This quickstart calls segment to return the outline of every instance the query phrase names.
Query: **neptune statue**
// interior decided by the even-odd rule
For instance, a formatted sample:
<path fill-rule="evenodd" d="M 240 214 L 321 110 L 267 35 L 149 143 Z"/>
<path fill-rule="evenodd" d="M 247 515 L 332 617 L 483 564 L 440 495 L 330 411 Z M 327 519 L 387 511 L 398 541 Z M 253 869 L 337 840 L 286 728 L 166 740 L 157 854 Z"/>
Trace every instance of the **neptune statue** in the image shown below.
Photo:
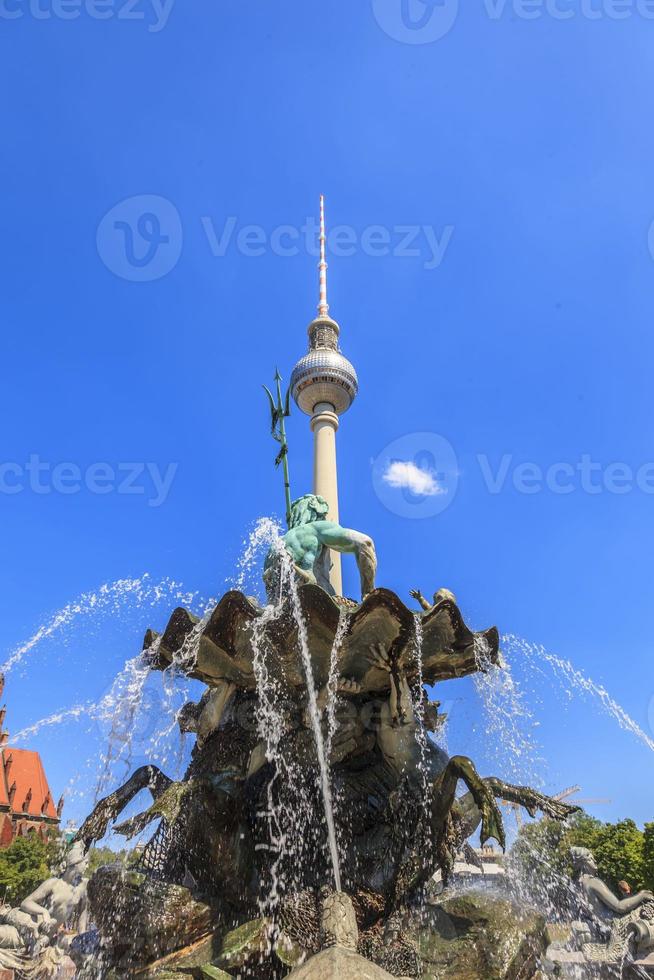
<path fill-rule="evenodd" d="M 374 542 L 368 535 L 344 527 L 333 521 L 328 520 L 329 505 L 323 497 L 308 493 L 291 503 L 289 529 L 282 539 L 285 550 L 292 558 L 300 582 L 319 585 L 331 594 L 335 593 L 328 579 L 328 562 L 330 549 L 342 553 L 354 554 L 360 574 L 362 599 L 374 590 L 377 563 Z M 264 577 L 269 594 L 275 590 L 275 584 L 278 580 L 280 555 L 272 549 L 266 562 Z"/>

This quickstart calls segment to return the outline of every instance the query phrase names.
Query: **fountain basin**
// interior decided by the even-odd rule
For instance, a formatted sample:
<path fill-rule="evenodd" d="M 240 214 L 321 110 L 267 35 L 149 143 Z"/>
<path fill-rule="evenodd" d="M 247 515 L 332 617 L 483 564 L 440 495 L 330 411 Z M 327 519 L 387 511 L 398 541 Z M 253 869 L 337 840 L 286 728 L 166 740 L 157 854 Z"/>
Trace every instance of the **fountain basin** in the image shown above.
<path fill-rule="evenodd" d="M 183 608 L 176 608 L 162 636 L 150 630 L 145 634 L 144 649 L 153 669 L 164 670 L 174 664 L 191 677 L 211 686 L 227 680 L 241 690 L 255 691 L 256 685 L 253 664 L 253 635 L 266 611 L 257 602 L 236 591 L 230 591 L 223 597 L 206 621 L 201 621 Z M 370 648 L 377 644 L 394 650 L 409 679 L 414 680 L 420 670 L 415 655 L 416 616 L 394 592 L 380 587 L 368 595 L 365 600 L 346 612 L 347 626 L 338 654 L 338 674 L 358 683 L 363 691 L 379 694 L 389 689 L 389 673 L 370 663 Z M 445 599 L 435 610 L 419 615 L 422 635 L 422 676 L 425 683 L 431 684 L 472 674 L 480 670 L 477 650 L 483 647 L 485 663 L 499 664 L 499 635 L 496 627 L 476 634 L 468 628 L 456 603 Z M 342 606 L 318 586 L 307 584 L 297 590 L 307 634 L 316 686 L 320 688 L 328 682 L 330 659 Z M 298 626 L 291 602 L 287 600 L 279 614 L 264 625 L 272 672 L 290 688 L 301 689 L 306 683 L 297 654 Z"/>

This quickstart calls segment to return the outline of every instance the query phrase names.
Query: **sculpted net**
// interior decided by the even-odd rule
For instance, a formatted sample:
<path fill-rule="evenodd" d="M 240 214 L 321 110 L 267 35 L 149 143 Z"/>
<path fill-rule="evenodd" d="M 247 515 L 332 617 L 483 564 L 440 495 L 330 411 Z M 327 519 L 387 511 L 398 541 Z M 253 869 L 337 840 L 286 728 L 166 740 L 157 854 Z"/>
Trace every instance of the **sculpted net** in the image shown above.
<path fill-rule="evenodd" d="M 162 820 L 154 835 L 145 847 L 136 865 L 137 870 L 157 880 L 163 880 L 167 870 L 167 860 L 173 837 L 173 833 L 166 821 Z"/>

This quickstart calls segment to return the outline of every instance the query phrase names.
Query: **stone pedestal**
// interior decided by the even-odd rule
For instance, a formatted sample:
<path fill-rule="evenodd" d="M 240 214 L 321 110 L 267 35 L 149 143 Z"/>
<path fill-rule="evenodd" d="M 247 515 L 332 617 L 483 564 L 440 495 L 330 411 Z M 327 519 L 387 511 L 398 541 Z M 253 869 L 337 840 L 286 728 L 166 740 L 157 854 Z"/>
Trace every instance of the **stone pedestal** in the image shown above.
<path fill-rule="evenodd" d="M 384 970 L 350 950 L 338 947 L 323 951 L 313 957 L 301 967 L 293 971 L 289 976 L 294 980 L 354 980 L 392 980 L 391 975 Z"/>

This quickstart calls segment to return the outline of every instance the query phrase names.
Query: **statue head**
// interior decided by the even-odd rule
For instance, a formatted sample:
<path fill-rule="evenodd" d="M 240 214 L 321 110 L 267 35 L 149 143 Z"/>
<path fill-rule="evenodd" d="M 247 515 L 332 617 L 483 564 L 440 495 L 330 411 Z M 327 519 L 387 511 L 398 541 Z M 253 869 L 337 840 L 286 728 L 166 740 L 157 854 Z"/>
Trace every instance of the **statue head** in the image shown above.
<path fill-rule="evenodd" d="M 598 866 L 592 853 L 589 849 L 581 847 L 571 847 L 570 854 L 572 861 L 575 875 L 589 874 L 595 876 L 598 874 Z"/>
<path fill-rule="evenodd" d="M 64 868 L 61 878 L 71 884 L 75 884 L 82 879 L 88 865 L 89 860 L 83 841 L 77 841 L 70 849 L 65 856 Z"/>
<path fill-rule="evenodd" d="M 449 590 L 445 588 L 442 588 L 433 594 L 433 604 L 436 605 L 445 600 L 448 600 L 456 604 L 456 598 L 454 594 Z"/>
<path fill-rule="evenodd" d="M 325 519 L 329 511 L 329 506 L 327 502 L 323 497 L 312 494 L 307 494 L 292 503 L 289 527 L 291 528 Z"/>
<path fill-rule="evenodd" d="M 436 733 L 443 725 L 445 718 L 439 714 L 439 709 L 442 703 L 438 701 L 428 701 L 424 706 L 424 724 L 427 731 Z"/>

